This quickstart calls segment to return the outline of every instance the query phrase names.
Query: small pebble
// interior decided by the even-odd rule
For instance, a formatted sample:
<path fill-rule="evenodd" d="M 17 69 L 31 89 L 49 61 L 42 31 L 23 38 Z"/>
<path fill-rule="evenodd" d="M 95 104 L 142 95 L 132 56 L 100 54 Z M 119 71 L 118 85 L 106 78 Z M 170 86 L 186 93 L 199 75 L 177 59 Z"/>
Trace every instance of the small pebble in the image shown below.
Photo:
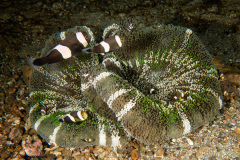
<path fill-rule="evenodd" d="M 240 134 L 240 128 L 236 128 L 235 131 L 236 133 Z"/>
<path fill-rule="evenodd" d="M 58 156 L 62 155 L 62 152 L 58 151 L 51 151 L 50 154 L 52 154 L 56 156 Z"/>
<path fill-rule="evenodd" d="M 18 153 L 22 156 L 25 156 L 27 154 L 22 150 Z"/>
<path fill-rule="evenodd" d="M 157 156 L 163 156 L 164 152 L 165 151 L 161 148 L 157 150 Z"/>
<path fill-rule="evenodd" d="M 22 147 L 25 152 L 28 156 L 40 156 L 43 146 L 42 147 L 42 142 L 38 137 L 38 139 L 30 137 L 32 136 L 27 136 L 26 139 L 22 140 Z"/>
<path fill-rule="evenodd" d="M 193 141 L 189 138 L 186 138 L 187 141 L 189 145 L 194 145 Z"/>
<path fill-rule="evenodd" d="M 132 150 L 130 154 L 131 154 L 131 158 L 134 160 L 138 160 L 137 159 L 139 156 L 137 152 L 138 149 L 133 149 L 135 150 Z"/>

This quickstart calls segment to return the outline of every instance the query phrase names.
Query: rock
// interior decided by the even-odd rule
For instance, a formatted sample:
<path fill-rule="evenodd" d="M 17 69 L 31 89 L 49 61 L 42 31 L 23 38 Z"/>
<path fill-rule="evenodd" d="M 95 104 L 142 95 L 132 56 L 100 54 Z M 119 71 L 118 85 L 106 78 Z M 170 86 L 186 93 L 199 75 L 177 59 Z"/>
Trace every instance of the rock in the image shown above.
<path fill-rule="evenodd" d="M 9 87 L 13 87 L 16 82 L 15 79 L 12 79 L 6 83 L 9 85 Z"/>
<path fill-rule="evenodd" d="M 194 145 L 194 143 L 190 138 L 186 138 L 187 141 L 189 145 L 192 145 L 190 146 Z"/>
<path fill-rule="evenodd" d="M 50 154 L 52 154 L 58 157 L 58 156 L 62 155 L 62 152 L 58 151 L 51 151 Z"/>
<path fill-rule="evenodd" d="M 84 154 L 86 159 L 89 159 L 91 155 L 90 152 L 87 152 Z"/>
<path fill-rule="evenodd" d="M 230 116 L 228 115 L 224 115 L 224 117 L 226 121 L 229 120 L 230 120 Z"/>
<path fill-rule="evenodd" d="M 240 128 L 236 128 L 235 131 L 236 133 L 240 134 Z"/>
<path fill-rule="evenodd" d="M 16 92 L 16 88 L 9 88 L 8 90 L 7 88 L 7 93 L 12 94 L 14 94 Z"/>
<path fill-rule="evenodd" d="M 199 148 L 198 153 L 201 154 L 205 154 L 207 152 L 212 152 L 212 153 L 217 150 L 215 149 L 217 148 L 213 147 L 203 146 Z"/>
<path fill-rule="evenodd" d="M 233 151 L 236 152 L 240 152 L 240 148 L 234 148 Z"/>
<path fill-rule="evenodd" d="M 138 149 L 133 149 L 135 150 L 132 150 L 130 154 L 131 154 L 131 158 L 134 160 L 138 160 L 137 159 L 139 156 L 137 152 Z"/>
<path fill-rule="evenodd" d="M 15 126 L 20 124 L 21 120 L 21 118 L 19 117 L 12 117 L 14 118 L 10 118 L 8 121 L 10 124 L 11 122 L 11 125 Z"/>
<path fill-rule="evenodd" d="M 78 150 L 77 152 L 73 152 L 72 156 L 76 159 L 80 158 L 81 156 L 81 154 Z"/>
<path fill-rule="evenodd" d="M 22 147 L 25 152 L 28 156 L 40 156 L 41 152 L 43 147 L 42 142 L 37 136 L 33 137 L 35 136 L 31 137 L 30 135 L 26 137 L 27 138 L 23 140 L 22 143 Z"/>
<path fill-rule="evenodd" d="M 164 154 L 164 150 L 161 148 L 157 150 L 157 156 L 163 156 Z"/>
<path fill-rule="evenodd" d="M 22 156 L 25 156 L 26 154 L 24 150 L 22 150 L 18 153 Z"/>
<path fill-rule="evenodd" d="M 11 141 L 14 141 L 14 143 L 18 143 L 22 140 L 21 139 L 23 132 L 19 127 L 15 127 L 13 128 L 12 128 L 8 136 Z"/>
<path fill-rule="evenodd" d="M 71 157 L 72 155 L 72 151 L 64 149 L 65 148 L 60 148 L 60 146 L 57 150 L 62 152 L 62 156 L 67 157 Z"/>
<path fill-rule="evenodd" d="M 11 129 L 11 127 L 7 127 L 3 129 L 2 133 L 6 135 L 10 133 Z"/>
<path fill-rule="evenodd" d="M 60 156 L 55 160 L 63 160 L 65 159 L 61 156 Z"/>
<path fill-rule="evenodd" d="M 96 148 L 94 148 L 93 152 L 95 156 L 99 158 L 100 159 L 104 159 L 106 156 L 107 155 L 109 154 L 109 151 L 105 149 L 101 146 L 96 146 Z"/>

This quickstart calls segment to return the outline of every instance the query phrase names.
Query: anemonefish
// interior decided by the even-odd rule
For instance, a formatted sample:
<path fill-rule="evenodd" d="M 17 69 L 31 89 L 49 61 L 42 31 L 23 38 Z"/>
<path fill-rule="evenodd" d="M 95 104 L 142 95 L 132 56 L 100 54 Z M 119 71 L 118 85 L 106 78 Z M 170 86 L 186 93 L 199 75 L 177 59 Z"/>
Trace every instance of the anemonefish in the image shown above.
<path fill-rule="evenodd" d="M 82 141 L 90 143 L 93 142 L 93 139 L 89 138 L 87 139 L 81 139 Z"/>
<path fill-rule="evenodd" d="M 59 62 L 65 59 L 67 59 L 81 52 L 83 48 L 87 47 L 90 40 L 90 37 L 84 32 L 78 32 L 69 36 L 64 40 L 48 52 L 45 57 L 37 58 L 29 58 L 28 60 L 28 64 L 33 68 L 41 66 L 45 64 L 49 64 Z"/>
<path fill-rule="evenodd" d="M 98 44 L 94 47 L 88 48 L 83 49 L 83 52 L 86 53 L 98 53 L 102 54 L 112 51 L 121 47 L 122 47 L 122 42 L 119 36 L 117 35 L 113 35 L 115 36 L 111 36 Z"/>
<path fill-rule="evenodd" d="M 157 91 L 155 91 L 157 90 L 151 87 L 147 87 L 146 89 L 146 93 L 149 94 L 156 94 Z"/>
<path fill-rule="evenodd" d="M 179 100 L 183 98 L 185 94 L 185 92 L 179 92 L 173 97 L 175 100 Z"/>
<path fill-rule="evenodd" d="M 71 123 L 73 123 L 86 120 L 88 116 L 89 115 L 85 112 L 81 111 L 73 111 L 69 114 L 65 115 L 65 117 L 59 120 L 62 122 Z"/>

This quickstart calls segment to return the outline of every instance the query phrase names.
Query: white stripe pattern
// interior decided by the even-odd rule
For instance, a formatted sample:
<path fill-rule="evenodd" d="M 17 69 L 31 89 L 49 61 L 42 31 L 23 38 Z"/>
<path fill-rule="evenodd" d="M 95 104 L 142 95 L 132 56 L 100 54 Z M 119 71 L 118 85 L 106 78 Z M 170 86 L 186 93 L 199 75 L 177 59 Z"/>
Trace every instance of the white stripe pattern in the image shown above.
<path fill-rule="evenodd" d="M 99 125 L 99 145 L 107 146 L 106 145 L 106 134 L 104 130 L 104 123 L 103 125 Z"/>
<path fill-rule="evenodd" d="M 81 111 L 78 111 L 77 114 L 78 118 L 82 121 L 85 120 L 82 116 L 82 115 Z"/>
<path fill-rule="evenodd" d="M 75 122 L 75 118 L 69 114 L 65 115 L 70 118 L 72 122 Z"/>
<path fill-rule="evenodd" d="M 120 37 L 117 35 L 115 35 L 115 39 L 119 47 L 122 47 L 122 43 Z"/>
<path fill-rule="evenodd" d="M 102 80 L 111 75 L 113 74 L 110 72 L 103 72 L 101 73 L 97 76 L 95 77 L 93 81 L 91 80 L 89 80 L 89 82 L 82 84 L 81 85 L 81 90 L 84 91 L 90 87 L 91 86 L 93 86 L 95 89 L 96 87 L 97 82 Z"/>
<path fill-rule="evenodd" d="M 131 100 L 126 104 L 124 105 L 123 109 L 120 110 L 116 115 L 116 116 L 118 119 L 119 122 L 125 114 L 126 115 L 129 110 L 130 110 L 135 106 L 136 102 L 137 101 Z"/>
<path fill-rule="evenodd" d="M 71 51 L 68 47 L 58 44 L 60 45 L 57 45 L 54 49 L 58 50 L 61 54 L 64 59 L 67 59 L 71 57 L 72 55 Z"/>
<path fill-rule="evenodd" d="M 88 43 L 85 38 L 83 34 L 81 33 L 83 32 L 77 32 L 76 35 L 76 37 L 81 44 L 83 44 L 84 47 L 87 47 L 88 45 Z"/>
<path fill-rule="evenodd" d="M 102 45 L 103 49 L 104 47 L 104 52 L 109 52 L 110 51 L 110 47 L 109 44 L 103 41 L 99 43 L 101 44 L 99 45 Z"/>
<path fill-rule="evenodd" d="M 47 116 L 43 116 L 41 117 L 36 121 L 34 125 L 34 129 L 37 131 L 38 128 L 41 123 Z"/>
<path fill-rule="evenodd" d="M 118 136 L 118 132 L 114 131 L 113 130 L 111 137 L 112 143 L 111 147 L 121 146 L 120 141 L 120 136 Z"/>
<path fill-rule="evenodd" d="M 191 132 L 191 126 L 190 122 L 187 117 L 186 114 L 185 114 L 181 111 L 179 111 L 179 114 L 182 120 L 183 126 L 184 128 L 183 135 L 187 134 Z"/>
<path fill-rule="evenodd" d="M 102 80 L 106 78 L 111 75 L 113 74 L 110 72 L 102 72 L 97 76 L 95 77 L 92 83 L 95 89 L 96 87 L 97 82 Z"/>
<path fill-rule="evenodd" d="M 117 91 L 111 95 L 107 101 L 107 103 L 110 109 L 111 108 L 112 110 L 112 104 L 114 101 L 115 100 L 120 96 L 125 93 L 129 91 L 130 90 L 120 89 L 121 90 Z"/>
<path fill-rule="evenodd" d="M 109 36 L 114 35 L 115 32 L 119 30 L 118 29 L 121 27 L 117 24 L 113 23 L 110 27 L 109 25 L 108 27 L 104 29 L 102 38 L 104 39 L 108 38 L 106 37 L 107 35 Z M 109 35 L 107 34 L 110 32 L 108 31 L 112 31 L 113 32 Z"/>
<path fill-rule="evenodd" d="M 56 144 L 56 136 L 62 125 L 62 123 L 60 123 L 60 125 L 53 130 L 53 134 L 49 136 L 49 141 L 50 139 L 49 143 L 55 146 L 59 146 Z"/>

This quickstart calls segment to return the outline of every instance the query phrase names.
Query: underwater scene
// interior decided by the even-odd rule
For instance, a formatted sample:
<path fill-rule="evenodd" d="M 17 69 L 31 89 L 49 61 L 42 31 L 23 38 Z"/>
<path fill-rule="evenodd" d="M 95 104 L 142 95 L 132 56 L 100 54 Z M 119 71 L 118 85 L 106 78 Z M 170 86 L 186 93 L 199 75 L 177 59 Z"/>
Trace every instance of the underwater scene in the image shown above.
<path fill-rule="evenodd" d="M 93 0 L 75 1 L 4 1 L 0 2 L 1 12 L 1 42 L 0 46 L 1 70 L 0 80 L 1 84 L 0 92 L 1 106 L 0 112 L 1 136 L 0 147 L 1 159 L 62 159 L 131 159 L 136 160 L 147 159 L 238 159 L 240 152 L 240 53 L 240 4 L 238 0 L 203 1 L 199 0 L 133 1 L 97 1 Z"/>

